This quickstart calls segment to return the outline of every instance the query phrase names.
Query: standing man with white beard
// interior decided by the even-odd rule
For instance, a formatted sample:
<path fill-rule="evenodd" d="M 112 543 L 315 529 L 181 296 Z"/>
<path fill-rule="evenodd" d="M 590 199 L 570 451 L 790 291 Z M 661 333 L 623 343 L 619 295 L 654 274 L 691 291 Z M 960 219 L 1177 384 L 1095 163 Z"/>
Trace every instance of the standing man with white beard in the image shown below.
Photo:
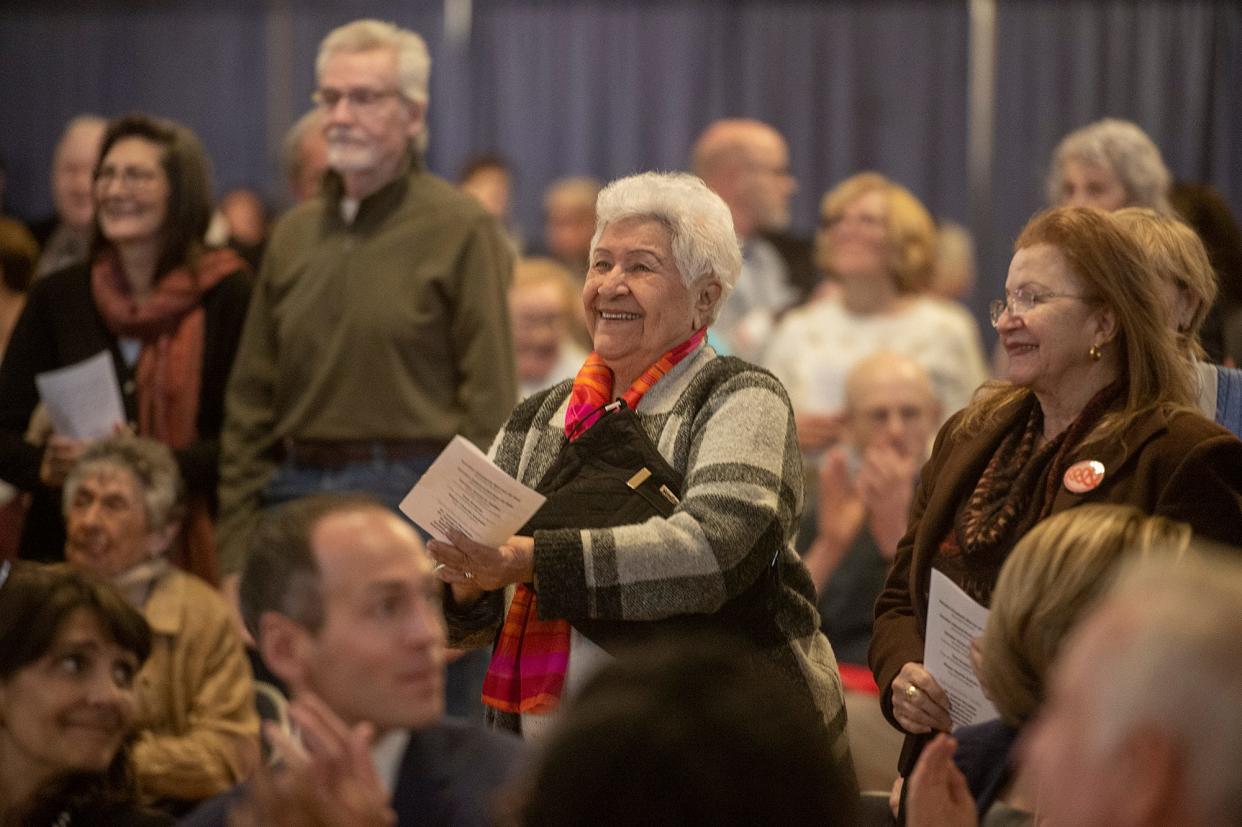
<path fill-rule="evenodd" d="M 499 224 L 470 198 L 423 168 L 430 57 L 419 35 L 384 22 L 362 19 L 333 30 L 322 42 L 316 62 L 317 92 L 330 168 L 318 195 L 292 209 L 275 227 L 258 279 L 227 392 L 221 467 L 219 545 L 226 586 L 235 587 L 249 537 L 261 509 L 317 491 L 367 491 L 394 508 L 452 437 L 459 433 L 485 448 L 512 407 L 517 386 L 505 295 L 513 263 Z"/>

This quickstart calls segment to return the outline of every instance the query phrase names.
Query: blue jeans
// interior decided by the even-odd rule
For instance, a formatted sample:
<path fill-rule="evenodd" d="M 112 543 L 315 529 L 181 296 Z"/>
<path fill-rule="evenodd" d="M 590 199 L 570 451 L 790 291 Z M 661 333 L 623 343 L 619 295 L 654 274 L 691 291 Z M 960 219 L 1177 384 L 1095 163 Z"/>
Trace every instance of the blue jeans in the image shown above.
<path fill-rule="evenodd" d="M 328 469 L 299 465 L 294 457 L 281 464 L 263 491 L 261 497 L 262 507 L 268 507 L 310 495 L 322 493 L 370 493 L 398 514 L 398 505 L 434 460 L 436 455 L 431 454 L 398 460 L 385 458 L 377 445 L 373 459 Z M 445 689 L 447 714 L 482 721 L 481 687 L 491 655 L 484 648 L 468 652 L 447 667 Z M 424 540 L 429 536 L 415 525 Z"/>
<path fill-rule="evenodd" d="M 377 446 L 375 456 L 370 460 L 351 463 L 329 469 L 300 465 L 294 457 L 281 464 L 263 491 L 261 497 L 263 508 L 315 494 L 341 492 L 370 493 L 394 510 L 435 459 L 431 454 L 400 460 L 386 459 Z"/>

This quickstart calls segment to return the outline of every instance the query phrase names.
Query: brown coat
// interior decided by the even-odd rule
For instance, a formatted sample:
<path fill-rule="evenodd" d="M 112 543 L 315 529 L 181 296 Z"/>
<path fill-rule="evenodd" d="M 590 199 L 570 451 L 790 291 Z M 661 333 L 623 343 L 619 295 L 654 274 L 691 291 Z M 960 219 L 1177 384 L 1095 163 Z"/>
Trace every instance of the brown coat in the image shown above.
<path fill-rule="evenodd" d="M 1197 536 L 1242 547 L 1242 443 L 1229 431 L 1193 412 L 1180 412 L 1170 416 L 1155 411 L 1139 418 L 1126 430 L 1122 439 L 1074 450 L 1069 460 L 1099 460 L 1105 467 L 1105 478 L 1097 488 L 1080 495 L 1060 486 L 1050 511 L 1054 514 L 1084 503 L 1130 504 L 1146 512 L 1191 524 Z M 1005 413 L 994 427 L 968 438 L 947 438 L 960 414 L 942 428 L 922 476 L 907 533 L 900 541 L 894 563 L 877 604 L 869 661 L 880 689 L 883 712 L 894 725 L 889 687 L 906 662 L 922 662 L 931 564 L 939 543 L 948 535 L 961 502 L 971 495 L 983 471 L 1004 436 L 1023 421 L 1030 407 L 1024 403 Z"/>

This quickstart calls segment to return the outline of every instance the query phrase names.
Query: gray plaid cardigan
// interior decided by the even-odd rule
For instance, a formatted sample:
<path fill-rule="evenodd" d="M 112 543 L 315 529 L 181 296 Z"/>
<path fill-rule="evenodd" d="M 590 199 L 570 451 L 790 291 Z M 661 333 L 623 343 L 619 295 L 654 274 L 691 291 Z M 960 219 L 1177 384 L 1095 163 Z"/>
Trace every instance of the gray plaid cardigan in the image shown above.
<path fill-rule="evenodd" d="M 838 669 L 827 639 L 820 633 L 812 582 L 792 544 L 802 506 L 803 466 L 790 405 L 784 388 L 770 373 L 740 360 L 719 357 L 706 345 L 680 363 L 648 391 L 635 414 L 664 459 L 685 477 L 685 490 L 672 516 L 609 529 L 535 531 L 535 583 L 541 617 L 657 620 L 680 614 L 712 614 L 766 573 L 774 557 L 779 558 L 779 593 L 770 601 L 782 642 L 763 651 L 806 692 L 807 700 L 819 710 L 841 757 L 848 751 L 844 736 L 845 715 Z M 489 452 L 498 466 L 533 489 L 565 446 L 564 418 L 572 382 L 567 380 L 518 404 Z M 504 616 L 506 595 L 496 590 L 468 607 L 447 606 L 450 644 L 456 646 L 490 646 Z M 497 726 L 517 729 L 516 716 L 488 710 Z"/>

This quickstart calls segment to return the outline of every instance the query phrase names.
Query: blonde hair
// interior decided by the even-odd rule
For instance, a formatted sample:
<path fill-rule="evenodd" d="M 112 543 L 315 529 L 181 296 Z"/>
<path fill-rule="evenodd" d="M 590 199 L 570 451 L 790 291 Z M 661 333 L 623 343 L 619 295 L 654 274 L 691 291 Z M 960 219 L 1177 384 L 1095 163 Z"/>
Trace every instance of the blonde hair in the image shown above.
<path fill-rule="evenodd" d="M 569 270 L 556 260 L 546 257 L 528 257 L 519 259 L 514 265 L 513 282 L 510 288 L 511 294 L 524 289 L 550 285 L 554 286 L 558 291 L 562 306 L 562 311 L 566 320 L 573 320 L 575 313 L 575 308 L 578 302 L 578 293 L 575 287 Z"/>
<path fill-rule="evenodd" d="M 997 709 L 1009 725 L 1020 726 L 1033 716 L 1045 698 L 1045 680 L 1064 640 L 1077 621 L 1111 585 L 1123 561 L 1153 555 L 1182 556 L 1190 546 L 1192 531 L 1189 525 L 1157 516 L 1148 516 L 1130 505 L 1085 505 L 1057 514 L 1041 522 L 1017 543 L 1002 568 L 992 599 L 992 608 L 982 640 L 983 680 Z"/>
<path fill-rule="evenodd" d="M 1118 370 L 1125 384 L 1125 398 L 1121 410 L 1106 414 L 1083 444 L 1091 444 L 1119 434 L 1138 417 L 1154 409 L 1193 409 L 1197 395 L 1175 334 L 1164 321 L 1158 278 L 1132 233 L 1109 214 L 1092 208 L 1064 207 L 1041 212 L 1026 225 L 1015 244 L 1015 252 L 1043 243 L 1057 248 L 1093 303 L 1116 314 L 1117 337 L 1105 346 L 1118 349 Z M 1031 394 L 1029 388 L 1002 381 L 988 382 L 964 412 L 955 429 L 955 435 L 974 435 Z"/>
<path fill-rule="evenodd" d="M 1133 207 L 1114 212 L 1113 216 L 1130 232 L 1143 249 L 1148 263 L 1160 278 L 1189 293 L 1199 304 L 1186 328 L 1177 330 L 1179 342 L 1184 352 L 1195 358 L 1204 359 L 1206 355 L 1198 339 L 1201 327 L 1216 298 L 1218 286 L 1216 273 L 1212 266 L 1203 243 L 1197 234 L 1190 226 L 1175 218 L 1159 214 L 1152 209 Z"/>
<path fill-rule="evenodd" d="M 924 205 L 907 189 L 876 172 L 862 172 L 842 181 L 822 196 L 820 210 L 821 221 L 825 226 L 841 216 L 849 205 L 867 193 L 879 191 L 886 201 L 886 219 L 889 253 L 889 271 L 901 293 L 915 293 L 924 291 L 930 285 L 936 253 L 936 237 L 934 221 Z M 817 245 L 817 256 L 820 267 L 827 270 L 829 244 L 826 240 Z"/>

